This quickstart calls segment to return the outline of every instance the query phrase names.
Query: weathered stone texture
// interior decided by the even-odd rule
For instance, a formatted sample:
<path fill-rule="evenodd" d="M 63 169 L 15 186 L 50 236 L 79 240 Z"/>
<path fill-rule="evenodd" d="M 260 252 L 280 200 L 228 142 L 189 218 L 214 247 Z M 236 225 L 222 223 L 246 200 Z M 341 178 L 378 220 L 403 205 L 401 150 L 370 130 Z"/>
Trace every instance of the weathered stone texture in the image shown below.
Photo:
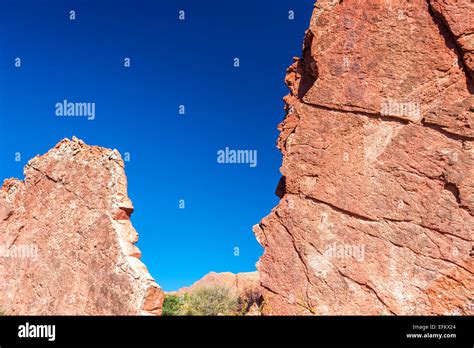
<path fill-rule="evenodd" d="M 471 0 L 394 1 L 339 1 L 319 0 L 316 4 L 304 44 L 303 55 L 288 69 L 286 81 L 291 93 L 285 97 L 287 116 L 281 124 L 278 145 L 283 154 L 282 179 L 276 192 L 282 199 L 276 208 L 254 228 L 255 235 L 265 249 L 258 266 L 264 292 L 265 314 L 361 314 L 365 315 L 392 314 L 472 314 L 474 298 L 474 268 L 472 255 L 474 226 L 474 111 L 472 49 L 474 10 Z"/>
<path fill-rule="evenodd" d="M 139 237 L 129 220 L 134 207 L 127 195 L 127 184 L 123 161 L 118 151 L 87 145 L 75 137 L 72 141 L 64 139 L 44 156 L 35 156 L 24 168 L 25 180 L 7 179 L 0 191 L 0 245 L 10 250 L 29 247 L 36 252 L 21 256 L 12 254 L 0 256 L 0 309 L 11 315 L 89 314 L 94 315 L 115 315 L 160 314 L 163 300 L 163 293 L 140 260 L 140 251 L 135 245 Z"/>

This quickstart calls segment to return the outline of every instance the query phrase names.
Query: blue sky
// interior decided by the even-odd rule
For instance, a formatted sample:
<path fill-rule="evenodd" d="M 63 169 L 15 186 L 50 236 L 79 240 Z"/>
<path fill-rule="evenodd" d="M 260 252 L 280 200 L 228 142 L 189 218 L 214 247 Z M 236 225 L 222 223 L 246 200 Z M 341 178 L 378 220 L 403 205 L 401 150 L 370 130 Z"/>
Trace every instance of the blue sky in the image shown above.
<path fill-rule="evenodd" d="M 292 62 L 292 57 L 300 55 L 305 30 L 308 26 L 313 4 L 311 0 L 238 1 L 196 0 L 156 1 L 93 1 L 1 0 L 0 9 L 0 178 L 23 177 L 23 167 L 30 158 L 44 153 L 63 138 L 75 135 L 89 144 L 118 149 L 122 154 L 129 152 L 130 160 L 126 165 L 130 195 L 135 207 L 132 221 L 140 236 L 139 246 L 143 254 L 142 259 L 159 284 L 167 291 L 189 285 L 210 271 L 252 272 L 262 251 L 251 230 L 279 201 L 274 192 L 280 176 L 281 154 L 276 148 L 277 126 L 284 116 L 282 97 L 287 93 L 284 78 L 286 69 Z M 83 117 L 55 117 L 55 104 L 65 99 L 74 102 L 95 102 L 96 118 L 92 122 Z M 243 164 L 217 164 L 217 151 L 225 148 L 257 150 L 257 167 Z M 124 68 L 124 57 L 130 57 L 131 67 Z M 185 10 L 185 21 L 179 21 L 179 10 Z M 69 10 L 75 10 L 76 20 L 69 20 Z M 16 57 L 21 58 L 21 68 L 14 67 Z M 179 105 L 185 105 L 185 115 L 179 115 Z M 179 199 L 185 199 L 185 209 L 179 209 Z M 294 11 L 295 20 L 288 20 L 289 10 Z M 234 68 L 234 58 L 240 58 L 240 67 Z M 16 152 L 21 153 L 21 162 L 14 161 Z M 234 256 L 234 247 L 239 247 L 239 256 Z"/>

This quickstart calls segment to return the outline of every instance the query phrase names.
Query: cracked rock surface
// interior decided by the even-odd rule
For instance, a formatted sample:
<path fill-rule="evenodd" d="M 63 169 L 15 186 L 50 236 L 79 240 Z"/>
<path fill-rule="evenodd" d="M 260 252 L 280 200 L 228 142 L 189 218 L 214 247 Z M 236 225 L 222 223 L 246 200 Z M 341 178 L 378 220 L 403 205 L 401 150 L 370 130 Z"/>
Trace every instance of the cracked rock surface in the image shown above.
<path fill-rule="evenodd" d="M 140 260 L 141 253 L 135 245 L 139 237 L 129 220 L 134 208 L 127 194 L 127 181 L 124 169 L 124 163 L 118 151 L 88 145 L 73 136 L 72 140 L 64 139 L 45 155 L 34 157 L 24 168 L 25 180 L 6 179 L 0 191 L 0 246 L 11 252 L 0 256 L 0 309 L 11 315 L 123 315 L 160 314 L 163 300 L 163 293 Z"/>
<path fill-rule="evenodd" d="M 277 144 L 283 155 L 282 178 L 276 190 L 282 201 L 253 230 L 265 251 L 258 264 L 265 303 L 264 314 L 378 315 L 383 314 L 472 314 L 474 291 L 473 239 L 474 227 L 474 114 L 472 42 L 474 29 L 474 5 L 470 0 L 392 1 L 342 1 L 318 0 L 315 6 L 310 25 L 305 37 L 302 57 L 288 69 L 286 79 L 290 92 L 285 98 L 287 115 L 279 127 L 281 133 Z"/>

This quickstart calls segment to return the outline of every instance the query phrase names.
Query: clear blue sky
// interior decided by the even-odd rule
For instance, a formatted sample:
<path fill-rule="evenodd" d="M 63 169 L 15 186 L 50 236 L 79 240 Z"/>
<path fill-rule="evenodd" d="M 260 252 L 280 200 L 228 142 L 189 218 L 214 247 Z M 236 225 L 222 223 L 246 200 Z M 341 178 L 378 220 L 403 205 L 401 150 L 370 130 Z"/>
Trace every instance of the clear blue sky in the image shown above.
<path fill-rule="evenodd" d="M 129 151 L 131 159 L 126 165 L 130 195 L 135 207 L 132 221 L 140 236 L 139 246 L 143 254 L 142 259 L 159 284 L 168 291 L 191 284 L 210 271 L 252 272 L 262 251 L 250 229 L 279 202 L 274 193 L 280 176 L 281 154 L 276 148 L 277 126 L 284 116 L 282 97 L 288 92 L 283 77 L 294 56 L 300 56 L 304 33 L 308 26 L 313 4 L 313 0 L 219 1 L 215 0 L 131 1 L 75 1 L 1 0 L 0 5 L 0 179 L 10 177 L 23 178 L 23 165 L 36 154 L 43 154 L 61 139 L 75 135 L 89 144 L 118 149 L 123 154 Z M 237 149 L 254 149 L 258 151 L 258 164 L 255 169 L 245 165 L 223 165 L 216 162 L 217 151 L 226 147 Z M 65 99 L 75 102 L 96 102 L 96 120 L 90 121 L 81 117 L 60 118 L 55 116 L 55 104 Z M 178 10 L 185 10 L 186 21 L 178 20 Z M 186 108 L 186 115 L 178 115 L 178 107 L 183 103 Z M 124 68 L 124 57 L 131 57 L 131 68 Z M 76 10 L 76 20 L 69 20 L 69 10 Z M 178 201 L 185 199 L 186 209 L 179 209 Z M 240 58 L 240 68 L 234 68 L 234 57 Z M 289 10 L 294 10 L 295 20 L 288 20 Z M 17 56 L 21 58 L 21 68 L 14 67 Z M 241 256 L 234 256 L 234 247 L 239 247 Z M 21 162 L 15 162 L 16 152 L 21 153 Z"/>

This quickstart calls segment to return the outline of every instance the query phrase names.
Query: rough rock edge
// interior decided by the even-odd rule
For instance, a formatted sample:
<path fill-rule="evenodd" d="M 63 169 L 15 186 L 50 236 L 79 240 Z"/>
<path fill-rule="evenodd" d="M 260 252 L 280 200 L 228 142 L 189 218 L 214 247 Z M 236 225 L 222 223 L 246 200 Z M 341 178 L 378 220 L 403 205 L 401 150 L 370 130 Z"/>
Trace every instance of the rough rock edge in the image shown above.
<path fill-rule="evenodd" d="M 471 33 L 455 33 L 452 29 L 450 23 L 442 9 L 442 4 L 438 3 L 440 1 L 426 0 L 428 5 L 431 16 L 443 26 L 450 38 L 455 44 L 455 48 L 463 69 L 466 73 L 466 77 L 472 81 L 474 77 L 474 70 L 472 64 L 471 55 L 474 54 L 474 50 L 472 46 L 462 41 L 467 37 L 473 35 L 474 33 L 470 32 Z"/>
<path fill-rule="evenodd" d="M 471 148 L 470 142 L 474 141 L 474 136 L 456 133 L 436 123 L 428 123 L 424 119 L 415 122 L 394 116 L 386 116 L 378 112 L 374 112 L 356 107 L 338 109 L 323 105 L 313 104 L 304 100 L 306 92 L 316 83 L 318 76 L 318 66 L 311 54 L 311 44 L 314 34 L 312 30 L 318 18 L 323 12 L 331 11 L 337 6 L 342 4 L 343 0 L 318 0 L 314 5 L 309 28 L 305 31 L 302 56 L 293 58 L 294 62 L 287 69 L 285 81 L 290 91 L 288 95 L 284 97 L 286 115 L 278 127 L 280 134 L 277 140 L 277 148 L 283 153 L 282 163 L 287 152 L 286 147 L 300 122 L 300 116 L 293 105 L 299 103 L 312 108 L 353 114 L 388 122 L 394 122 L 404 126 L 411 124 L 432 129 L 447 138 L 461 143 L 464 148 Z M 472 89 L 474 74 L 472 68 L 467 62 L 472 51 L 464 46 L 453 32 L 444 14 L 433 6 L 433 0 L 418 0 L 425 2 L 428 10 L 434 22 L 444 30 L 444 35 L 455 44 L 454 50 L 459 60 L 461 68 L 465 74 L 468 86 Z M 269 245 L 265 234 L 264 227 L 269 216 L 276 215 L 280 225 L 288 232 L 293 243 L 295 251 L 301 259 L 300 253 L 291 234 L 283 223 L 278 219 L 278 208 L 287 195 L 294 195 L 295 193 L 287 192 L 285 185 L 286 178 L 283 174 L 278 184 L 275 193 L 281 200 L 266 217 L 257 224 L 253 226 L 252 230 L 259 244 L 265 249 Z M 311 197 L 306 196 L 302 199 L 311 200 L 324 205 L 328 205 L 334 210 L 363 220 L 372 221 L 351 211 L 347 211 L 323 201 L 319 201 Z M 315 315 L 310 305 L 311 301 L 307 298 L 305 303 L 294 303 L 308 315 Z M 358 284 L 368 288 L 392 315 L 397 315 L 368 284 Z M 276 296 L 286 297 L 263 282 L 261 273 L 261 288 Z M 260 259 L 257 263 L 257 269 L 260 273 Z M 306 263 L 301 258 L 302 266 L 307 267 Z M 262 315 L 275 315 L 272 311 Z M 347 278 L 348 276 L 339 271 L 341 276 Z M 470 255 L 474 256 L 474 245 Z M 469 215 L 473 215 L 472 211 L 468 211 Z M 462 269 L 472 274 L 468 269 Z M 461 204 L 460 208 L 465 209 Z M 308 279 L 308 284 L 312 283 Z"/>
<path fill-rule="evenodd" d="M 139 301 L 142 315 L 160 315 L 164 296 L 160 287 L 149 273 L 146 267 L 140 259 L 141 253 L 135 244 L 138 240 L 138 236 L 129 219 L 134 209 L 131 201 L 127 193 L 127 186 L 123 160 L 117 149 L 113 150 L 96 146 L 89 146 L 83 141 L 74 136 L 70 139 L 66 138 L 57 143 L 55 147 L 42 156 L 38 155 L 28 161 L 25 168 L 29 167 L 38 171 L 33 164 L 47 156 L 52 156 L 63 147 L 73 143 L 81 148 L 88 147 L 95 150 L 99 153 L 104 153 L 103 159 L 109 160 L 113 162 L 112 181 L 108 184 L 112 189 L 112 206 L 107 215 L 110 219 L 116 233 L 117 241 L 123 256 L 118 261 L 116 266 L 121 269 L 135 279 L 145 285 L 145 290 L 143 298 L 136 299 Z M 27 181 L 14 178 L 5 179 L 0 191 L 9 203 L 13 200 L 17 192 L 22 189 L 27 189 L 28 185 Z M 131 228 L 135 231 L 135 236 L 130 236 L 125 233 L 125 223 L 130 223 Z M 51 180 L 58 182 L 56 179 L 50 177 L 44 173 L 41 173 Z M 119 178 L 124 178 L 125 182 L 120 182 Z M 12 211 L 4 219 L 8 219 Z M 66 190 L 66 185 L 62 184 Z"/>

